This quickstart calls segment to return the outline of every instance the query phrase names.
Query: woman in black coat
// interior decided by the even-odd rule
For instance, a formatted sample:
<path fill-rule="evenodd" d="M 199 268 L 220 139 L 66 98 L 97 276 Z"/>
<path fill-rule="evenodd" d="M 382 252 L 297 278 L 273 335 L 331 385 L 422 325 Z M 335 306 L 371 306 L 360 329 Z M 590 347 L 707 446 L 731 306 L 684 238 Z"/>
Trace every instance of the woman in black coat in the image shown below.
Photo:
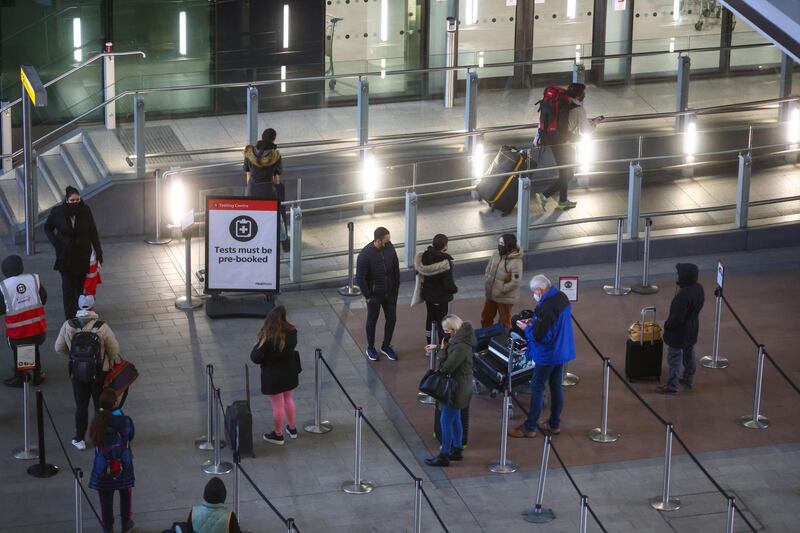
<path fill-rule="evenodd" d="M 56 252 L 56 259 L 54 269 L 60 272 L 62 281 L 63 307 L 66 321 L 74 317 L 78 309 L 77 301 L 82 292 L 86 276 L 89 270 L 90 257 L 94 248 L 98 263 L 103 264 L 103 254 L 96 227 L 91 210 L 81 199 L 79 191 L 68 185 L 64 202 L 52 208 L 44 225 L 45 232 Z"/>
<path fill-rule="evenodd" d="M 295 439 L 298 435 L 295 423 L 296 408 L 291 391 L 298 386 L 298 376 L 301 370 L 299 354 L 295 349 L 297 342 L 297 329 L 286 320 L 286 308 L 281 305 L 274 308 L 267 317 L 259 333 L 257 342 L 251 353 L 251 360 L 261 366 L 261 393 L 268 395 L 271 400 L 275 430 L 262 436 L 266 441 L 278 445 L 284 445 L 284 415 L 287 421 L 285 428 L 290 438 Z"/>

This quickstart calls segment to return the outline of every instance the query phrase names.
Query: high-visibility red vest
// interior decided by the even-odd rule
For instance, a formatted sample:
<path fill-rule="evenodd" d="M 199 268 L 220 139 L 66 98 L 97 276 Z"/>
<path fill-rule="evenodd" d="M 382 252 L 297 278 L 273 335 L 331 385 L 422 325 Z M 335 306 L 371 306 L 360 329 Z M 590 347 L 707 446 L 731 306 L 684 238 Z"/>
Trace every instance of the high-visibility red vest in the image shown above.
<path fill-rule="evenodd" d="M 97 261 L 95 252 L 93 250 L 90 258 L 89 271 L 85 279 L 83 290 L 83 294 L 96 296 L 97 285 L 101 284 L 102 282 L 99 270 L 99 265 Z"/>
<path fill-rule="evenodd" d="M 40 284 L 37 274 L 22 274 L 18 276 L 9 277 L 0 282 L 0 286 L 6 305 L 5 323 L 6 323 L 6 336 L 11 339 L 22 339 L 36 336 L 46 331 L 45 309 L 42 303 L 39 292 Z"/>

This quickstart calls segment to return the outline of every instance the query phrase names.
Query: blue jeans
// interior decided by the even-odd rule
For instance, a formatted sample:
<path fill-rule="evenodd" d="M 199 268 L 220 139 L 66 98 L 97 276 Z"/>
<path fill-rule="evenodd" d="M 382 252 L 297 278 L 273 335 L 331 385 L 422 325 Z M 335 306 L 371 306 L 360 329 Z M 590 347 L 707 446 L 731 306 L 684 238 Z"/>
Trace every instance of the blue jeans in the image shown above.
<path fill-rule="evenodd" d="M 441 427 L 441 454 L 449 454 L 453 448 L 461 448 L 463 443 L 463 428 L 461 418 L 461 410 L 462 409 L 442 404 L 440 421 Z"/>
<path fill-rule="evenodd" d="M 549 383 L 551 398 L 551 413 L 548 422 L 551 428 L 555 429 L 560 426 L 560 415 L 563 408 L 563 389 L 562 384 L 563 364 L 556 365 L 536 365 L 533 371 L 533 375 L 531 379 L 531 394 L 529 415 L 524 425 L 528 431 L 534 431 L 537 427 L 537 422 L 541 413 L 543 405 L 544 393 L 545 384 Z"/>
<path fill-rule="evenodd" d="M 675 348 L 668 346 L 667 353 L 669 372 L 666 388 L 670 390 L 677 390 L 679 385 L 681 369 L 683 365 L 683 382 L 691 388 L 696 370 L 695 349 L 694 344 L 683 349 Z"/>

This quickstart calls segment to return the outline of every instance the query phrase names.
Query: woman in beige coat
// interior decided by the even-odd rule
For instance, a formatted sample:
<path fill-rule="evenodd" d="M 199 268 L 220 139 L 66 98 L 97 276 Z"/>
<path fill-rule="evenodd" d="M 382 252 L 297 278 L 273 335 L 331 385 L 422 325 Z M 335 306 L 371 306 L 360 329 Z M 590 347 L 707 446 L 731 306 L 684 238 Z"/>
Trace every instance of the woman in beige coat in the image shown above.
<path fill-rule="evenodd" d="M 486 269 L 484 277 L 486 298 L 481 315 L 481 326 L 486 327 L 493 323 L 496 315 L 499 314 L 499 321 L 509 330 L 511 326 L 511 311 L 518 298 L 519 285 L 523 275 L 523 264 L 521 252 L 517 245 L 516 235 L 511 234 L 503 234 L 498 241 L 498 249 L 493 254 Z"/>

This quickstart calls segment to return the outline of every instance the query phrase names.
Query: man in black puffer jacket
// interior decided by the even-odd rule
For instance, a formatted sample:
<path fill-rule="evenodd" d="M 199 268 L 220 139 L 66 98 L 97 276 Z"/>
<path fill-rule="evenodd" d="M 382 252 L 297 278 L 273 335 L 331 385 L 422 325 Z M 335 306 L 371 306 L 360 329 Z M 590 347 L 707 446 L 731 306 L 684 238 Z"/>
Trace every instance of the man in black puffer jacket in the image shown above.
<path fill-rule="evenodd" d="M 453 258 L 447 253 L 448 237 L 443 234 L 436 234 L 433 239 L 432 245 L 428 247 L 426 251 L 418 253 L 414 260 L 414 266 L 418 277 L 412 301 L 412 306 L 422 301 L 426 302 L 427 314 L 425 325 L 427 344 L 431 344 L 431 324 L 435 321 L 440 340 L 444 334 L 441 324 L 442 319 L 448 314 L 448 303 L 453 300 L 453 296 L 458 290 L 454 282 L 453 265 Z"/>
<path fill-rule="evenodd" d="M 366 332 L 368 344 L 366 351 L 367 358 L 372 361 L 378 361 L 378 353 L 375 347 L 375 330 L 381 307 L 384 312 L 385 323 L 384 336 L 380 352 L 393 362 L 398 359 L 391 346 L 391 342 L 396 322 L 396 308 L 400 281 L 399 262 L 395 249 L 391 242 L 389 230 L 379 226 L 374 232 L 374 240 L 365 246 L 358 255 L 356 269 L 356 282 L 367 301 L 367 311 Z"/>
<path fill-rule="evenodd" d="M 658 388 L 659 392 L 667 394 L 673 394 L 677 392 L 679 383 L 691 389 L 696 368 L 695 347 L 698 338 L 699 322 L 699 314 L 704 304 L 704 289 L 698 282 L 698 267 L 690 263 L 678 263 L 676 267 L 678 275 L 677 284 L 679 288 L 671 302 L 669 314 L 664 326 L 663 338 L 667 346 L 669 373 L 667 384 Z M 683 378 L 680 377 L 681 366 L 683 366 Z"/>

